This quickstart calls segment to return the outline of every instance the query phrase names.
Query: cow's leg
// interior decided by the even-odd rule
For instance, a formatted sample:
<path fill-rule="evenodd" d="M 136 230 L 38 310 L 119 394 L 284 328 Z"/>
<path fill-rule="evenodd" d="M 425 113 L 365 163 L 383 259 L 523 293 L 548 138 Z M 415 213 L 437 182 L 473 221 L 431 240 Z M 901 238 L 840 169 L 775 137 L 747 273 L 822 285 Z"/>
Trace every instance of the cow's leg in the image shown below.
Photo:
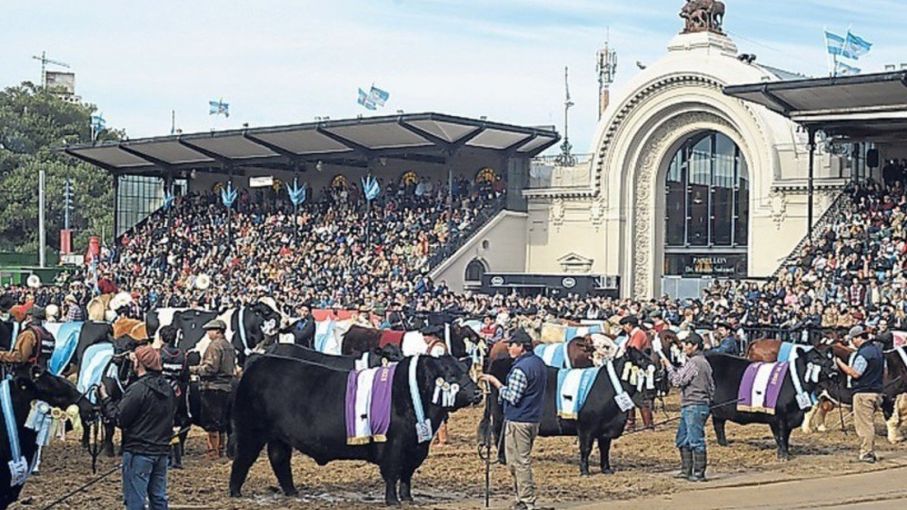
<path fill-rule="evenodd" d="M 115 425 L 112 423 L 105 423 L 104 425 L 103 452 L 105 456 L 111 458 L 115 457 L 114 443 Z M 122 439 L 121 442 L 121 449 L 120 453 L 122 456 Z"/>
<path fill-rule="evenodd" d="M 818 410 L 819 405 L 818 403 L 814 405 L 805 413 L 803 421 L 801 425 L 801 432 L 805 434 L 811 433 L 814 429 L 812 425 Z"/>
<path fill-rule="evenodd" d="M 81 442 L 83 448 L 88 448 L 90 443 L 90 439 L 89 432 L 90 427 L 87 423 L 83 428 L 83 430 Z"/>
<path fill-rule="evenodd" d="M 388 506 L 399 506 L 400 504 L 397 493 L 397 483 L 401 477 L 401 461 L 399 455 L 392 455 L 393 458 L 386 461 L 380 466 L 381 475 L 385 483 L 385 504 Z"/>
<path fill-rule="evenodd" d="M 712 418 L 713 422 L 713 426 L 716 436 L 716 442 L 721 446 L 728 446 L 728 442 L 726 437 L 725 428 L 726 420 L 713 415 Z"/>
<path fill-rule="evenodd" d="M 401 475 L 399 491 L 400 501 L 413 502 L 412 492 L 411 491 L 413 474 L 425 458 L 423 455 L 418 455 L 414 458 L 407 458 L 407 461 L 403 467 Z"/>
<path fill-rule="evenodd" d="M 598 442 L 600 453 L 600 466 L 602 474 L 613 474 L 614 472 L 610 464 L 610 450 L 612 438 L 604 435 L 598 438 Z"/>
<path fill-rule="evenodd" d="M 294 485 L 290 463 L 292 453 L 292 449 L 288 444 L 278 440 L 273 440 L 268 443 L 268 457 L 273 471 L 278 480 L 280 487 L 286 496 L 297 496 L 298 492 Z"/>
<path fill-rule="evenodd" d="M 784 453 L 783 460 L 790 460 L 790 446 L 789 441 L 792 430 L 793 429 L 784 422 L 781 429 L 781 434 L 783 442 L 783 449 Z"/>
<path fill-rule="evenodd" d="M 580 471 L 582 476 L 589 476 L 589 459 L 592 449 L 594 441 L 592 434 L 588 431 L 581 429 L 578 432 L 578 436 L 580 455 Z"/>
<path fill-rule="evenodd" d="M 887 439 L 893 444 L 904 441 L 904 437 L 900 429 L 902 417 L 907 413 L 907 394 L 901 394 L 896 399 L 893 404 L 891 411 L 890 416 L 886 417 Z"/>
<path fill-rule="evenodd" d="M 237 497 L 241 496 L 241 488 L 246 479 L 249 470 L 256 460 L 266 443 L 265 439 L 248 437 L 241 440 L 237 437 L 237 454 L 232 464 L 230 478 L 230 497 Z"/>
<path fill-rule="evenodd" d="M 774 439 L 776 443 L 777 451 L 777 458 L 780 460 L 787 460 L 789 457 L 789 455 L 785 453 L 783 444 L 782 427 L 778 422 L 783 421 L 780 417 L 776 417 L 776 420 L 771 423 L 770 426 Z"/>
<path fill-rule="evenodd" d="M 826 432 L 827 430 L 825 423 L 826 419 L 827 413 L 835 408 L 835 404 L 826 399 L 821 401 L 819 405 L 815 414 L 814 422 L 816 423 L 816 430 L 820 432 Z"/>

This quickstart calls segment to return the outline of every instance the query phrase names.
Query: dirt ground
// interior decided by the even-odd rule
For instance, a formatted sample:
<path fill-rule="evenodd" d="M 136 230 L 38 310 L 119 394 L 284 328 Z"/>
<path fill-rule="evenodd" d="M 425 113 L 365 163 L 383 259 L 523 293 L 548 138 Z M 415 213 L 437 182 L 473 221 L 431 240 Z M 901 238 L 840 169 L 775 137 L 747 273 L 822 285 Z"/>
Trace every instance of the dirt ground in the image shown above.
<path fill-rule="evenodd" d="M 372 508 L 383 506 L 383 486 L 376 466 L 362 462 L 340 461 L 321 467 L 297 452 L 293 460 L 294 479 L 300 492 L 299 498 L 285 498 L 278 490 L 264 451 L 244 484 L 244 499 L 228 498 L 229 461 L 214 463 L 205 460 L 203 435 L 195 430 L 188 443 L 184 469 L 169 472 L 169 492 L 172 508 L 204 508 L 231 509 L 269 507 L 290 508 Z M 536 442 L 534 467 L 541 504 L 565 508 L 606 501 L 669 496 L 675 492 L 689 490 L 689 483 L 670 477 L 678 462 L 673 443 L 676 422 L 670 421 L 651 431 L 623 436 L 612 444 L 612 464 L 616 474 L 580 477 L 578 466 L 578 449 L 574 438 L 543 438 Z M 787 463 L 776 460 L 775 446 L 768 425 L 737 426 L 728 422 L 729 448 L 717 447 L 709 424 L 709 474 L 717 483 L 762 475 L 775 479 L 824 477 L 878 470 L 884 464 L 868 465 L 855 461 L 858 442 L 849 419 L 847 436 L 840 429 L 838 412 L 828 413 L 829 433 L 804 435 L 798 429 L 791 437 L 793 459 Z M 477 408 L 456 412 L 450 421 L 451 445 L 434 449 L 412 480 L 416 506 L 427 508 L 481 508 L 484 491 L 484 462 L 477 456 L 475 429 L 482 411 Z M 42 508 L 73 489 L 93 479 L 88 454 L 74 441 L 56 442 L 45 450 L 40 474 L 30 479 L 16 508 Z M 120 507 L 120 478 L 118 470 L 103 481 L 68 499 L 54 508 L 91 509 L 111 509 Z M 512 489 L 508 472 L 505 466 L 491 465 L 492 507 L 507 507 Z M 880 416 L 877 420 L 877 447 L 881 458 L 902 456 L 904 445 L 890 446 L 884 437 L 885 429 Z M 658 411 L 658 422 L 678 415 L 677 404 L 669 399 L 666 412 Z M 117 459 L 100 458 L 97 472 L 104 473 L 117 465 Z M 597 448 L 590 464 L 597 466 Z"/>

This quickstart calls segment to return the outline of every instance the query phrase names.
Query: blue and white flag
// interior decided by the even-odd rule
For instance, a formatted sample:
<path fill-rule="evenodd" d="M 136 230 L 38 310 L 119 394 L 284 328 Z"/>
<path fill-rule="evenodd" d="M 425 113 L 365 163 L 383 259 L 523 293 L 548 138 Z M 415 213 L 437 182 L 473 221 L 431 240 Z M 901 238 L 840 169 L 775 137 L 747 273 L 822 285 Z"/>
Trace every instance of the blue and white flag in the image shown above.
<path fill-rule="evenodd" d="M 825 33 L 825 37 L 827 49 L 827 52 L 832 55 L 842 55 L 843 49 L 846 41 L 844 37 L 830 32 L 826 30 Z"/>
<path fill-rule="evenodd" d="M 389 98 L 389 93 L 379 88 L 372 85 L 370 90 L 369 95 L 373 103 L 377 104 L 379 106 L 384 106 Z"/>
<path fill-rule="evenodd" d="M 360 88 L 358 91 L 358 104 L 359 104 L 370 110 L 376 110 L 376 104 L 372 99 L 370 95 Z"/>
<path fill-rule="evenodd" d="M 163 198 L 163 208 L 168 211 L 172 206 L 175 198 L 174 194 L 170 191 L 165 191 Z"/>
<path fill-rule="evenodd" d="M 375 199 L 379 195 L 380 191 L 380 186 L 375 177 L 368 176 L 362 179 L 362 187 L 365 197 L 369 202 Z"/>
<path fill-rule="evenodd" d="M 106 126 L 106 122 L 102 115 L 98 114 L 99 115 L 93 115 L 90 117 L 90 121 L 92 129 L 97 132 L 103 130 Z"/>
<path fill-rule="evenodd" d="M 236 199 L 237 197 L 237 190 L 233 187 L 232 182 L 228 182 L 226 187 L 221 190 L 221 194 L 222 202 L 225 207 L 230 208 Z"/>
<path fill-rule="evenodd" d="M 856 59 L 866 54 L 870 51 L 873 44 L 852 33 L 848 30 L 842 54 L 846 57 Z"/>
<path fill-rule="evenodd" d="M 839 61 L 837 63 L 836 61 L 835 76 L 843 76 L 856 75 L 860 73 L 861 69 L 846 64 Z"/>
<path fill-rule="evenodd" d="M 301 187 L 298 185 L 297 178 L 294 178 L 292 186 L 288 183 L 287 185 L 287 189 L 289 197 L 294 206 L 298 206 L 305 202 L 306 198 L 307 189 L 307 185 L 304 183 Z"/>
<path fill-rule="evenodd" d="M 222 98 L 216 101 L 209 101 L 209 115 L 216 115 L 223 114 L 227 119 L 229 116 L 229 104 L 223 101 Z"/>

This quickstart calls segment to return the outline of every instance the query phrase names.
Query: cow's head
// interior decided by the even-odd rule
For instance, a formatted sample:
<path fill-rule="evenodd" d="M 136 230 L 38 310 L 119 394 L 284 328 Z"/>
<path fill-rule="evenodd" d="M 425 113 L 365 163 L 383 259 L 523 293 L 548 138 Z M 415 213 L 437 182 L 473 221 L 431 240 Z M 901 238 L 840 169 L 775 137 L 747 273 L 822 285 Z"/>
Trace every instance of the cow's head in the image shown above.
<path fill-rule="evenodd" d="M 830 380 L 838 377 L 839 371 L 834 359 L 835 355 L 832 350 L 827 350 L 823 351 L 818 349 L 811 349 L 800 353 L 798 358 L 801 358 L 809 370 L 811 366 L 818 367 L 818 377 L 809 377 L 811 375 L 808 371 L 806 375 L 812 382 L 817 382 L 820 380 Z"/>
<path fill-rule="evenodd" d="M 279 312 L 264 302 L 257 302 L 245 307 L 243 311 L 243 323 L 240 327 L 244 329 L 249 349 L 262 342 L 265 338 L 276 335 L 281 324 L 281 316 Z"/>
<path fill-rule="evenodd" d="M 664 378 L 664 374 L 655 363 L 651 352 L 646 352 L 640 351 L 632 347 L 628 347 L 625 352 L 624 357 L 625 362 L 630 365 L 629 369 L 625 364 L 623 367 L 619 366 L 614 367 L 619 370 L 618 376 L 632 385 L 636 382 L 636 393 L 634 400 L 639 399 L 640 401 L 654 398 L 659 385 L 659 381 Z M 636 377 L 632 376 L 635 371 Z"/>
<path fill-rule="evenodd" d="M 16 370 L 13 382 L 19 391 L 23 392 L 29 400 L 38 400 L 46 402 L 52 407 L 66 409 L 73 404 L 78 406 L 80 417 L 84 423 L 92 422 L 96 416 L 97 409 L 86 396 L 81 393 L 73 383 L 63 377 L 55 376 L 49 371 L 39 366 L 31 365 L 21 366 Z"/>
<path fill-rule="evenodd" d="M 383 362 L 389 363 L 402 361 L 404 357 L 402 350 L 398 345 L 388 343 L 382 347 L 376 347 L 373 349 L 373 353 L 381 358 Z"/>
<path fill-rule="evenodd" d="M 421 356 L 409 360 L 418 359 L 419 383 L 421 388 L 428 391 L 431 404 L 450 410 L 458 409 L 481 402 L 482 398 L 482 393 L 474 381 L 470 378 L 468 362 L 464 363 L 449 355 L 439 357 Z"/>

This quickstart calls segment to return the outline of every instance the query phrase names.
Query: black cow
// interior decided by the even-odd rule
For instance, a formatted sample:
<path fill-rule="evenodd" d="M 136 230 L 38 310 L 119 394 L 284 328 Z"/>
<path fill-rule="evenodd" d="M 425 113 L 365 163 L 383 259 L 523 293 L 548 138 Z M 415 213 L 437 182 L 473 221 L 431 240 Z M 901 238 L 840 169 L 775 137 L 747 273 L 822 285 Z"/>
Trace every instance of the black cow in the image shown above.
<path fill-rule="evenodd" d="M 294 448 L 311 457 L 321 466 L 333 460 L 364 460 L 379 465 L 385 484 L 385 503 L 396 506 L 401 500 L 412 501 L 411 482 L 413 474 L 427 456 L 430 440 L 418 444 L 415 429 L 415 416 L 409 391 L 408 372 L 410 363 L 418 360 L 416 379 L 426 415 L 435 428 L 447 419 L 449 410 L 432 403 L 437 378 L 460 386 L 452 411 L 481 401 L 482 394 L 468 376 L 468 369 L 451 356 L 438 357 L 424 356 L 406 358 L 398 364 L 393 378 L 391 419 L 386 442 L 352 446 L 347 445 L 345 422 L 345 399 L 348 371 L 332 369 L 287 358 L 264 356 L 247 367 L 234 398 L 233 428 L 236 436 L 237 454 L 232 466 L 230 482 L 230 496 L 239 497 L 249 469 L 267 443 L 270 463 L 285 495 L 297 495 L 290 467 L 290 456 Z M 288 400 L 286 390 L 293 388 L 294 398 Z M 397 488 L 400 483 L 399 498 Z"/>
<path fill-rule="evenodd" d="M 793 429 L 800 426 L 807 410 L 801 409 L 797 401 L 793 382 L 790 377 L 786 377 L 781 388 L 774 414 L 745 412 L 737 410 L 738 394 L 743 375 L 751 362 L 746 359 L 718 353 L 707 353 L 706 357 L 712 368 L 716 391 L 713 400 L 712 418 L 718 444 L 726 447 L 728 443 L 725 432 L 725 421 L 730 421 L 740 424 L 762 423 L 770 426 L 778 448 L 777 455 L 780 460 L 790 459 L 789 444 L 790 433 Z M 819 382 L 826 381 L 837 377 L 839 373 L 830 353 L 822 354 L 814 349 L 801 354 L 794 360 L 792 368 L 799 376 L 803 390 L 809 394 L 817 390 L 817 383 L 810 381 L 806 381 L 804 376 L 809 362 L 820 367 Z"/>
<path fill-rule="evenodd" d="M 36 431 L 24 427 L 33 400 L 42 400 L 54 407 L 65 408 L 73 404 L 78 405 L 82 421 L 86 423 L 94 419 L 95 409 L 90 403 L 78 390 L 74 384 L 64 378 L 53 375 L 48 371 L 32 366 L 22 366 L 14 371 L 10 386 L 10 394 L 17 425 L 17 430 L 21 452 L 30 466 L 33 462 L 36 452 Z M 7 464 L 11 459 L 11 454 L 8 446 L 3 446 L 0 461 L 4 467 L 0 471 L 0 509 L 4 509 L 17 500 L 24 485 L 10 486 L 11 477 Z M 4 419 L 0 421 L 0 435 L 6 445 L 8 435 Z"/>
<path fill-rule="evenodd" d="M 89 347 L 98 343 L 105 342 L 111 342 L 113 339 L 113 331 L 112 326 L 109 322 L 88 320 L 83 323 L 79 336 L 78 344 L 76 350 L 70 363 L 71 367 L 68 371 L 70 372 L 74 369 L 77 373 L 84 351 Z"/>
<path fill-rule="evenodd" d="M 116 377 L 109 376 L 106 372 L 101 378 L 101 382 L 104 386 L 110 399 L 114 402 L 118 402 L 122 397 L 126 388 L 136 377 L 132 363 L 127 356 L 129 352 L 134 351 L 138 344 L 132 337 L 125 336 L 112 342 L 114 347 L 114 356 L 109 363 L 116 369 Z M 101 452 L 108 457 L 115 457 L 113 441 L 116 425 L 111 421 L 104 421 L 98 425 L 105 427 L 102 439 Z M 83 428 L 82 445 L 88 447 L 90 439 L 88 426 Z"/>
<path fill-rule="evenodd" d="M 357 362 L 361 360 L 361 357 L 325 354 L 309 348 L 294 344 L 282 343 L 276 343 L 267 348 L 264 355 L 286 357 L 317 364 L 340 370 L 353 370 L 357 368 Z M 399 362 L 404 358 L 399 346 L 388 345 L 373 352 L 368 353 L 366 359 L 368 367 L 376 367 L 391 362 Z M 251 357 L 246 365 L 251 365 L 255 357 Z"/>
<path fill-rule="evenodd" d="M 557 414 L 557 381 L 558 369 L 549 367 L 542 419 L 539 431 L 540 437 L 578 436 L 580 452 L 580 471 L 582 475 L 589 475 L 589 459 L 594 441 L 598 440 L 600 452 L 600 466 L 602 473 L 609 474 L 613 473 L 609 457 L 611 442 L 623 433 L 628 414 L 620 410 L 615 400 L 615 392 L 606 368 L 601 368 L 595 380 L 585 403 L 581 409 L 577 420 L 561 419 Z M 498 400 L 498 390 L 492 387 L 491 394 L 485 404 L 485 413 L 479 425 L 479 436 L 482 441 L 489 440 L 488 427 L 496 441 L 500 439 L 503 422 L 503 409 Z M 622 377 L 624 364 L 629 363 L 644 371 L 654 365 L 651 356 L 630 347 L 622 356 L 613 360 L 617 377 Z M 492 362 L 489 372 L 506 384 L 506 379 L 514 359 L 504 358 Z M 622 380 L 620 384 L 638 407 L 644 399 L 654 398 L 655 390 L 636 391 L 636 386 Z M 498 448 L 498 461 L 505 464 L 504 448 Z M 663 373 L 656 370 L 656 379 L 663 379 Z"/>

